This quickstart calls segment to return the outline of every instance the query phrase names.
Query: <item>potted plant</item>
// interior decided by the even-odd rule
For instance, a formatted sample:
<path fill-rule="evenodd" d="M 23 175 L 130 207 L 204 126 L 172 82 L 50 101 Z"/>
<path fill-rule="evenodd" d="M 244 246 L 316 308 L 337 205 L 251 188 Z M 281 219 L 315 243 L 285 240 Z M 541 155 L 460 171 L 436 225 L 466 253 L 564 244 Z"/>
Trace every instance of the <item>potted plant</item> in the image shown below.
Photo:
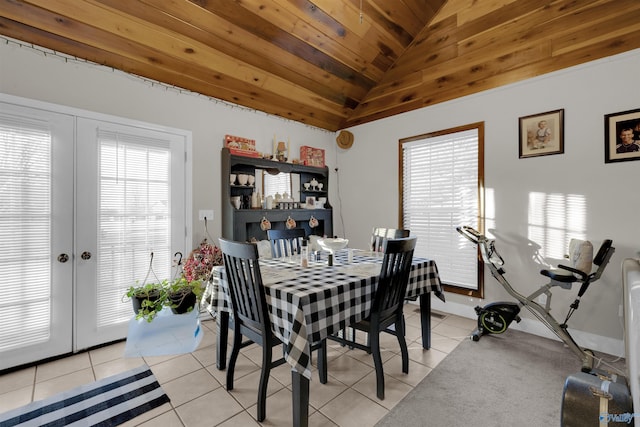
<path fill-rule="evenodd" d="M 184 264 L 183 271 L 183 277 L 188 281 L 199 281 L 201 284 L 201 289 L 207 295 L 203 298 L 207 303 L 211 303 L 213 289 L 211 285 L 212 279 L 213 267 L 223 265 L 222 253 L 219 247 L 208 242 L 205 237 L 198 247 L 191 251 Z M 198 295 L 199 302 L 202 298 Z"/>
<path fill-rule="evenodd" d="M 196 304 L 201 298 L 204 291 L 204 288 L 201 281 L 197 280 L 189 281 L 185 276 L 181 276 L 167 285 L 166 290 L 167 297 L 165 301 L 165 304 L 170 307 L 174 314 L 181 314 L 191 312 Z"/>
<path fill-rule="evenodd" d="M 213 266 L 222 265 L 222 254 L 219 247 L 209 244 L 205 238 L 200 245 L 190 253 L 182 270 L 182 253 L 177 263 L 178 269 L 173 280 L 159 280 L 152 271 L 153 252 L 152 254 L 148 272 L 143 285 L 131 286 L 123 297 L 131 298 L 136 319 L 144 319 L 150 323 L 164 307 L 170 307 L 173 313 L 180 314 L 192 311 L 196 305 L 202 298 L 206 288 L 206 284 L 211 278 Z M 155 283 L 147 283 L 147 279 L 152 273 L 155 278 Z"/>
<path fill-rule="evenodd" d="M 204 282 L 209 281 L 211 278 L 212 270 L 214 266 L 218 266 L 223 264 L 222 253 L 218 247 L 207 242 L 206 237 L 195 250 L 193 250 L 188 256 L 183 269 L 184 273 L 183 274 L 188 281 L 194 281 L 196 280 Z"/>
<path fill-rule="evenodd" d="M 166 304 L 167 298 L 167 282 L 147 283 L 143 285 L 131 286 L 124 296 L 131 298 L 133 309 L 136 314 L 136 319 L 144 318 L 147 322 L 151 322 L 155 317 L 163 308 Z"/>

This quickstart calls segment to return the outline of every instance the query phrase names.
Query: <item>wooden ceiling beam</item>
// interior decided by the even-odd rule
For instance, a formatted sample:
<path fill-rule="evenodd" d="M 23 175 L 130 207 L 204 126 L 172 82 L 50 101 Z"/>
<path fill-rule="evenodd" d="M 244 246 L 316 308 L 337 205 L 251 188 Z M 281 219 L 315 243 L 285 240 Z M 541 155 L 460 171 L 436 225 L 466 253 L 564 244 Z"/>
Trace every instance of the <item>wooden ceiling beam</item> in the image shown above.
<path fill-rule="evenodd" d="M 129 0 L 0 0 L 0 34 L 187 90 L 329 130 L 336 130 L 452 99 L 640 47 L 640 2 L 636 0 L 419 0 L 362 0 L 362 23 L 360 17 L 360 0 Z"/>
<path fill-rule="evenodd" d="M 268 70 L 273 74 L 295 85 L 320 94 L 329 101 L 347 108 L 353 108 L 366 93 L 367 89 L 352 84 L 327 73 L 287 52 L 286 52 L 230 23 L 186 0 L 167 2 L 163 0 L 141 0 L 144 2 L 123 2 L 119 0 L 98 0 L 103 4 L 148 21 L 162 28 L 187 36 L 229 56 L 233 56 L 254 67 Z"/>
<path fill-rule="evenodd" d="M 254 94 L 253 98 L 246 94 L 229 89 L 226 85 L 213 84 L 209 81 L 205 81 L 184 73 L 155 68 L 146 63 L 140 63 L 129 58 L 116 55 L 110 55 L 109 63 L 117 64 L 116 68 L 125 72 L 152 80 L 159 80 L 165 84 L 175 86 L 178 90 L 182 89 L 233 104 L 241 105 L 254 105 L 246 108 L 262 111 L 323 129 L 338 130 L 336 123 L 341 122 L 342 117 L 307 108 L 300 108 L 299 104 L 285 99 L 261 99 L 261 94 Z M 69 56 L 81 58 L 97 63 L 106 53 L 98 49 L 13 21 L 0 17 L 0 27 L 5 35 L 20 40 L 30 39 L 37 45 L 50 44 L 49 49 L 61 52 L 70 52 Z M 149 69 L 153 70 L 154 78 L 148 76 Z M 170 82 L 181 82 L 174 85 Z M 105 63 L 101 65 L 112 66 Z"/>
<path fill-rule="evenodd" d="M 183 73 L 199 74 L 204 73 L 218 80 L 225 80 L 225 84 L 239 92 L 280 91 L 275 93 L 285 93 L 307 107 L 328 112 L 334 112 L 343 108 L 307 90 L 269 73 L 268 71 L 256 68 L 207 47 L 198 42 L 164 32 L 159 28 L 133 19 L 119 16 L 116 11 L 106 9 L 104 5 L 90 1 L 79 3 L 73 1 L 31 0 L 39 8 L 55 7 L 62 13 L 57 20 L 39 21 L 38 25 L 46 31 L 72 39 L 80 33 L 85 37 L 87 33 L 95 32 L 95 36 L 87 39 L 94 47 L 136 59 L 142 58 L 158 67 L 167 67 L 169 63 Z M 88 22 L 98 13 L 104 18 L 88 26 L 77 24 L 86 28 L 79 32 L 69 30 L 69 21 Z M 159 49 L 167 55 L 162 59 Z M 99 13 L 94 7 L 100 7 Z"/>
<path fill-rule="evenodd" d="M 353 69 L 338 61 L 307 43 L 303 42 L 286 31 L 281 29 L 259 15 L 253 13 L 240 4 L 226 0 L 208 0 L 200 6 L 222 17 L 237 26 L 269 42 L 307 62 L 346 81 L 349 81 L 361 87 L 368 88 L 372 87 L 376 82 L 359 74 Z M 267 14 L 262 9 L 261 14 Z"/>

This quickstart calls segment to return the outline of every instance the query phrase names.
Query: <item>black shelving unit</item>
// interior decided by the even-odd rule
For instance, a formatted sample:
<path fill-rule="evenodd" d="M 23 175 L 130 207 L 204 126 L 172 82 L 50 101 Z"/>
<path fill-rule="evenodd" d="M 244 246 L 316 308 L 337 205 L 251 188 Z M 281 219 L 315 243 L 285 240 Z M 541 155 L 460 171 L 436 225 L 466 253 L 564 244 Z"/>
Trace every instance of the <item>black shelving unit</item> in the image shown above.
<path fill-rule="evenodd" d="M 286 221 L 290 217 L 296 221 L 298 228 L 304 228 L 308 235 L 333 236 L 332 216 L 333 211 L 328 199 L 329 179 L 329 172 L 327 167 L 322 168 L 282 162 L 267 159 L 242 156 L 231 154 L 229 149 L 223 147 L 221 156 L 222 214 L 222 237 L 238 241 L 263 240 L 267 238 L 266 232 L 259 227 L 263 217 L 270 221 L 272 229 L 286 229 Z M 236 209 L 231 203 L 231 196 L 251 197 L 256 186 L 230 184 L 229 176 L 233 173 L 253 175 L 257 180 L 256 169 L 261 169 L 273 174 L 282 173 L 300 174 L 300 200 L 304 204 L 307 197 L 328 197 L 324 208 L 308 209 L 304 208 L 286 209 L 254 209 L 248 208 Z M 323 183 L 322 190 L 305 189 L 304 184 L 313 180 Z M 309 227 L 309 221 L 313 215 L 318 221 L 318 226 L 314 228 Z"/>

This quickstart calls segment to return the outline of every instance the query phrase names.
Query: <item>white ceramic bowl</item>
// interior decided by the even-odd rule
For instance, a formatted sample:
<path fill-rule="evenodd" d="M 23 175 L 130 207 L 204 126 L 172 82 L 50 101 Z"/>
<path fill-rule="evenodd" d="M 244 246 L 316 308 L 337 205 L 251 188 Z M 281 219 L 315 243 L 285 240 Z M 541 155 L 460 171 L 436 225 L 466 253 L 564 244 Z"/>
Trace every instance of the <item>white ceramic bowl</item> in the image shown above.
<path fill-rule="evenodd" d="M 254 184 L 255 180 L 255 176 L 253 175 L 248 175 L 248 183 L 251 187 Z"/>
<path fill-rule="evenodd" d="M 323 238 L 318 240 L 318 244 L 324 249 L 333 252 L 347 247 L 349 240 L 342 238 Z"/>
<path fill-rule="evenodd" d="M 237 176 L 236 174 L 230 174 L 230 183 L 231 185 L 235 184 Z"/>
<path fill-rule="evenodd" d="M 248 175 L 246 174 L 238 174 L 238 181 L 240 185 L 246 185 L 248 181 Z"/>

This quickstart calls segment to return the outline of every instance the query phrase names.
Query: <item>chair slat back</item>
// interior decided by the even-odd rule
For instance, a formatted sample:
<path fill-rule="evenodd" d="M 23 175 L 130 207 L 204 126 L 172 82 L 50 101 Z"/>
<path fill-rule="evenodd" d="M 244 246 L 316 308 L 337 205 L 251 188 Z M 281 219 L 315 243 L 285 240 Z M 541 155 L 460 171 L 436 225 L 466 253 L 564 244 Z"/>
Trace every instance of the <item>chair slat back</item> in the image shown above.
<path fill-rule="evenodd" d="M 385 249 L 378 285 L 372 307 L 372 314 L 377 313 L 382 319 L 390 316 L 402 309 L 408 283 L 417 238 L 387 239 Z"/>
<path fill-rule="evenodd" d="M 271 329 L 266 300 L 266 296 L 262 280 L 258 258 L 258 250 L 256 244 L 230 241 L 225 239 L 219 239 L 220 247 L 222 252 L 227 281 L 232 302 L 232 308 L 235 322 L 243 324 L 267 336 Z"/>
<path fill-rule="evenodd" d="M 277 230 L 268 230 L 267 233 L 268 240 L 270 241 L 272 253 L 273 257 L 278 258 L 286 256 L 291 256 L 300 253 L 301 245 L 301 241 L 305 236 L 305 230 L 301 228 L 293 228 L 295 229 Z"/>
<path fill-rule="evenodd" d="M 379 228 L 377 227 L 373 229 L 371 241 L 371 250 L 375 252 L 382 252 L 384 249 L 384 243 L 389 239 L 393 239 L 406 238 L 410 236 L 410 230 L 406 229 L 384 228 Z"/>

